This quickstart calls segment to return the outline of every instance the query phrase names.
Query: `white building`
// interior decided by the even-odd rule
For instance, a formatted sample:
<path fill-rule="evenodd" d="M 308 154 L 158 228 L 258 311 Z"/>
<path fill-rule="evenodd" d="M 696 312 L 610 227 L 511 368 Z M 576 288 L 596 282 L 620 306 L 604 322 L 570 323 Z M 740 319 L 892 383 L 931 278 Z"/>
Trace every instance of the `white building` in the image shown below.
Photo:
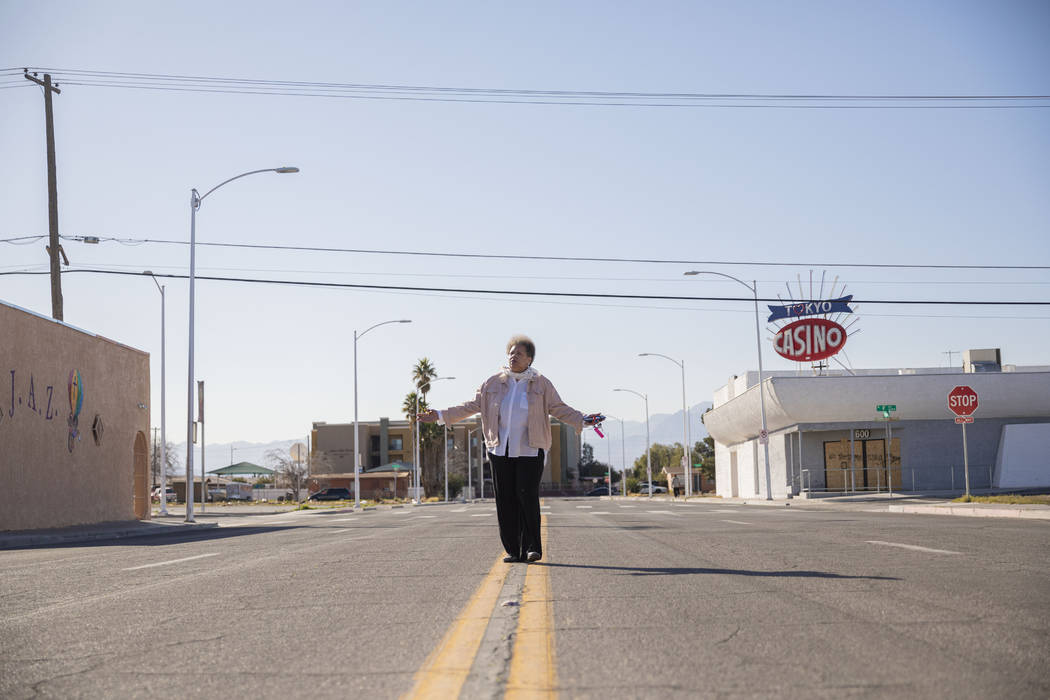
<path fill-rule="evenodd" d="M 967 476 L 964 466 L 963 428 L 948 409 L 947 396 L 954 387 L 965 384 L 976 391 L 980 400 L 972 423 L 966 426 L 970 489 L 1016 489 L 1050 487 L 1050 366 L 1022 367 L 999 364 L 999 350 L 966 351 L 963 369 L 940 368 L 827 371 L 818 376 L 809 372 L 767 372 L 762 387 L 765 399 L 771 494 L 775 499 L 808 492 L 885 491 L 963 491 Z M 715 441 L 717 493 L 727 497 L 766 497 L 765 451 L 760 443 L 761 413 L 757 372 L 748 372 L 734 377 L 714 394 L 714 408 L 704 415 L 704 423 Z M 896 406 L 888 422 L 875 407 L 879 405 Z"/>

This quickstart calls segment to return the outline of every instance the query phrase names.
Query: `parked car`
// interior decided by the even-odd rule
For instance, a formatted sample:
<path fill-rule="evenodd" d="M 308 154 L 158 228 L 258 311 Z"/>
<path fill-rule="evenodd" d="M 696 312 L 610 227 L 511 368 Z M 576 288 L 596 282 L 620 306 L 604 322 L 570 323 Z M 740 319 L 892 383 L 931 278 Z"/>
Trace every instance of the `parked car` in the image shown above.
<path fill-rule="evenodd" d="M 595 488 L 589 491 L 584 495 L 588 496 L 609 496 L 609 490 L 607 486 L 603 485 Z M 620 492 L 614 486 L 613 491 L 614 495 Z"/>
<path fill-rule="evenodd" d="M 175 490 L 171 487 L 166 487 L 166 501 L 173 502 L 177 500 Z M 151 493 L 151 500 L 154 502 L 159 502 L 160 498 L 161 488 L 156 486 Z"/>
<path fill-rule="evenodd" d="M 349 489 L 344 487 L 330 487 L 321 490 L 309 496 L 309 500 L 321 501 L 328 500 L 346 500 L 353 497 Z"/>
<path fill-rule="evenodd" d="M 638 482 L 637 489 L 638 493 L 645 495 L 649 495 L 649 486 L 648 482 Z M 652 484 L 652 494 L 663 493 L 667 493 L 666 487 L 655 483 Z"/>

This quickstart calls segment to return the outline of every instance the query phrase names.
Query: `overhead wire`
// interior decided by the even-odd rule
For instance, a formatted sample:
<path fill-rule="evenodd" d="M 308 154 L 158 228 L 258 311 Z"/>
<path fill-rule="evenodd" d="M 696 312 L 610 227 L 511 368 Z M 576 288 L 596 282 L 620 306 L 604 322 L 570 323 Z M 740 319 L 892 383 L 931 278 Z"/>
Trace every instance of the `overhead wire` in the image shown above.
<path fill-rule="evenodd" d="M 1050 95 L 1028 94 L 983 95 L 973 94 L 831 94 L 659 92 L 485 88 L 450 86 L 378 84 L 259 79 L 32 67 L 24 70 L 49 73 L 66 85 L 188 92 L 358 99 L 514 104 L 561 105 L 628 107 L 807 109 L 1009 109 L 1050 107 Z"/>
<path fill-rule="evenodd" d="M 267 279 L 238 277 L 194 275 L 197 280 L 259 284 L 267 284 L 345 289 L 390 290 L 468 294 L 480 294 L 537 297 L 617 299 L 666 301 L 682 301 L 755 302 L 755 296 L 729 297 L 678 295 L 653 295 L 588 292 L 574 292 L 539 290 L 479 289 L 363 284 L 319 281 Z M 929 300 L 907 299 L 864 299 L 855 299 L 855 303 L 882 305 L 988 306 L 1050 306 L 1050 301 L 1012 300 Z M 66 271 L 62 274 L 82 273 L 131 276 L 142 276 L 141 272 L 83 268 Z M 177 279 L 188 279 L 188 274 L 166 273 L 154 273 L 154 277 Z M 46 272 L 0 272 L 1 276 L 49 274 Z M 776 297 L 770 298 L 758 297 L 757 301 L 764 303 L 782 301 Z"/>
<path fill-rule="evenodd" d="M 888 269 L 1002 270 L 1050 270 L 1050 265 L 987 265 L 900 263 L 810 262 L 753 261 L 599 257 L 479 253 L 349 248 L 325 246 L 308 246 L 196 241 L 196 246 L 293 251 L 453 258 L 614 263 L 745 266 L 804 267 L 834 267 Z M 181 245 L 189 245 L 189 241 L 180 239 L 122 238 L 93 236 L 101 241 L 132 243 L 151 243 Z M 83 235 L 61 237 L 66 240 L 83 241 Z"/>

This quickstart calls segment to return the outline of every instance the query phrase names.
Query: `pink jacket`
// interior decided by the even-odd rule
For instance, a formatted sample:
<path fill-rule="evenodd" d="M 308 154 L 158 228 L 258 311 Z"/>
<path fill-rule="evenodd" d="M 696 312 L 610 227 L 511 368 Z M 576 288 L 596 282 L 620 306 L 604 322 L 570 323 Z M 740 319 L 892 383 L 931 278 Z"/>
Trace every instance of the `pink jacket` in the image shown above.
<path fill-rule="evenodd" d="M 548 416 L 552 416 L 574 428 L 579 434 L 583 428 L 583 414 L 565 404 L 549 379 L 537 373 L 529 382 L 527 389 L 528 405 L 527 442 L 530 447 L 550 451 L 552 436 Z M 481 414 L 482 426 L 486 447 L 490 449 L 495 448 L 499 441 L 499 417 L 502 401 L 509 390 L 508 375 L 503 371 L 487 379 L 478 390 L 473 400 L 447 409 L 443 413 L 444 423 L 451 424 L 463 420 L 477 413 Z"/>

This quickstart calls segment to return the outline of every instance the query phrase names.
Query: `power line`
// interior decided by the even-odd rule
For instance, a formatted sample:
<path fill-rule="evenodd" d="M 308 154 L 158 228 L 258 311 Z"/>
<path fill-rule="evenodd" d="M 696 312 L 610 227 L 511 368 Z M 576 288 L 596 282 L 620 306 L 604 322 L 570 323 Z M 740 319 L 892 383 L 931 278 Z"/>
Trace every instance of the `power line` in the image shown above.
<path fill-rule="evenodd" d="M 47 71 L 63 80 L 65 85 L 188 92 L 358 99 L 550 105 L 680 107 L 791 109 L 1006 109 L 1050 107 L 1050 95 L 1028 94 L 991 95 L 963 94 L 835 94 L 652 92 L 571 90 L 548 90 L 299 81 L 67 69 L 26 68 L 35 71 Z"/>
<path fill-rule="evenodd" d="M 986 265 L 878 263 L 746 261 L 626 258 L 473 253 L 460 253 L 425 251 L 345 248 L 334 247 L 214 242 L 197 241 L 196 246 L 291 251 L 409 256 L 480 259 L 620 263 L 651 264 L 747 266 L 851 268 L 900 269 L 1013 270 L 1050 270 L 1050 265 Z M 189 245 L 189 241 L 174 239 L 139 239 L 92 236 L 98 240 L 130 244 L 154 243 L 158 244 Z M 82 241 L 86 236 L 67 236 L 67 240 Z"/>
<path fill-rule="evenodd" d="M 316 281 L 270 279 L 195 275 L 196 280 L 343 289 L 388 290 L 479 295 L 483 294 L 534 297 L 619 299 L 665 301 L 682 301 L 755 302 L 755 297 L 725 297 L 670 295 L 649 295 L 606 293 L 454 288 L 359 284 Z M 1050 306 L 1050 301 L 937 300 L 889 299 L 874 299 L 854 298 L 854 304 L 898 305 L 981 306 Z M 65 271 L 64 274 L 81 273 L 140 277 L 144 273 L 86 268 Z M 0 276 L 16 276 L 49 274 L 45 272 L 14 271 L 10 272 L 0 272 Z M 188 275 L 172 273 L 154 273 L 154 277 L 174 279 L 188 279 Z M 783 302 L 778 297 L 766 298 L 758 297 L 759 302 Z M 795 302 L 812 301 L 805 299 L 794 299 Z"/>
<path fill-rule="evenodd" d="M 442 273 L 406 272 L 385 270 L 381 271 L 282 267 L 206 266 L 198 265 L 197 270 L 219 272 L 237 272 L 318 275 L 347 274 L 354 276 L 396 278 L 483 279 L 549 281 L 610 282 L 647 282 L 694 285 L 698 282 L 723 283 L 717 278 L 654 277 L 595 275 L 586 276 L 560 275 Z M 988 280 L 967 279 L 956 281 L 922 280 L 876 280 L 850 279 L 851 285 L 934 286 L 945 287 L 958 286 L 1049 286 L 1050 281 Z M 144 267 L 154 270 L 182 270 L 186 265 L 148 264 L 97 264 L 95 269 L 116 270 L 140 270 Z M 758 279 L 759 284 L 781 285 L 795 280 L 773 279 Z M 20 264 L 0 269 L 15 269 L 30 270 L 27 266 Z"/>

